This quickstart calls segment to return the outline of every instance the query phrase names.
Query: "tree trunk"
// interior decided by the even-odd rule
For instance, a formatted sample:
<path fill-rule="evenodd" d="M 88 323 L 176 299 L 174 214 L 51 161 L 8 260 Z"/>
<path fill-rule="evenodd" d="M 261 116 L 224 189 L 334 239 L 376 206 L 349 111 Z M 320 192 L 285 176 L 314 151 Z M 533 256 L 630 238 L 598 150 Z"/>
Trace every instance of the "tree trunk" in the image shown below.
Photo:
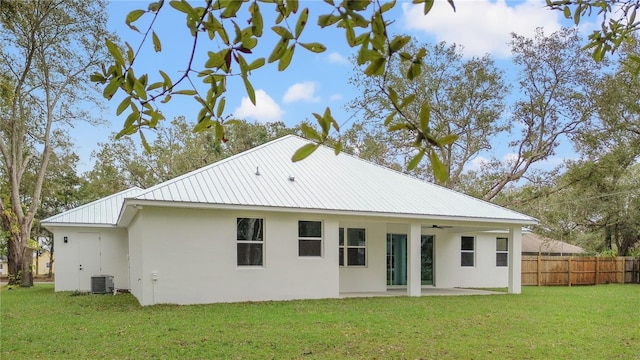
<path fill-rule="evenodd" d="M 19 241 L 19 234 L 11 234 L 8 243 L 8 275 L 9 273 L 8 284 L 11 285 L 20 285 L 21 281 L 20 278 L 23 258 L 20 249 L 21 249 Z"/>
<path fill-rule="evenodd" d="M 4 227 L 10 229 L 10 236 L 8 242 L 8 255 L 9 285 L 19 285 L 25 287 L 29 287 L 33 285 L 33 275 L 32 271 L 33 255 L 33 249 L 29 247 L 29 240 L 31 231 L 33 224 L 33 219 L 29 213 L 29 217 L 25 217 L 21 212 L 19 216 L 7 216 L 15 213 L 5 208 L 3 213 L 2 220 Z"/>
<path fill-rule="evenodd" d="M 22 275 L 21 280 L 22 278 L 21 285 L 23 287 L 29 287 L 33 286 L 33 274 L 32 270 L 33 256 L 33 251 L 27 245 L 23 254 L 22 265 Z M 28 234 L 27 237 L 28 239 Z"/>
<path fill-rule="evenodd" d="M 636 234 L 626 232 L 622 234 L 621 239 L 616 245 L 617 245 L 618 252 L 618 256 L 627 256 L 629 251 L 629 250 L 636 241 Z"/>
<path fill-rule="evenodd" d="M 8 245 L 8 263 L 9 285 L 19 285 L 25 287 L 29 287 L 33 285 L 33 275 L 32 271 L 33 253 L 32 249 L 28 247 L 28 241 L 29 237 L 28 233 L 21 232 L 11 234 Z"/>
<path fill-rule="evenodd" d="M 605 237 L 604 241 L 605 249 L 609 250 L 612 249 L 612 235 L 610 226 L 605 226 Z"/>
<path fill-rule="evenodd" d="M 21 287 L 29 287 L 33 286 L 33 249 L 29 247 L 29 241 L 33 224 L 31 218 L 20 225 L 20 234 L 17 236 L 20 236 L 22 244 L 22 266 Z"/>
<path fill-rule="evenodd" d="M 51 243 L 49 253 L 49 261 L 48 278 L 52 278 L 53 274 L 54 255 L 54 251 L 53 242 L 52 240 Z"/>

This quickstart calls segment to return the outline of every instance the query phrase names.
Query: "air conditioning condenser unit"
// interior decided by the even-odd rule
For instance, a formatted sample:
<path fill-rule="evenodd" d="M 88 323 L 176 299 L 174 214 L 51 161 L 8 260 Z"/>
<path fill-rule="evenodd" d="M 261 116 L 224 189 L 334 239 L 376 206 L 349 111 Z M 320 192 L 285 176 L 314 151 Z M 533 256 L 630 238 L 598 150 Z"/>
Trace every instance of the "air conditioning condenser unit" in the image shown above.
<path fill-rule="evenodd" d="M 95 294 L 112 294 L 114 291 L 114 284 L 112 275 L 98 275 L 91 277 L 91 292 Z"/>

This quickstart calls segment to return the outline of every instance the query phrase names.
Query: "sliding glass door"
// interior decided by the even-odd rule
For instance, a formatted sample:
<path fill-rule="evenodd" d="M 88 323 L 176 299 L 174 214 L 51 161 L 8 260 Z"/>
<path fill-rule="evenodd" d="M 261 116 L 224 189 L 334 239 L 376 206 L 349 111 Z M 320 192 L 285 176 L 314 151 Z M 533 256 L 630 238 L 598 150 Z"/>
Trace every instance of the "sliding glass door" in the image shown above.
<path fill-rule="evenodd" d="M 407 235 L 403 234 L 387 234 L 387 285 L 406 285 L 407 277 Z"/>
<path fill-rule="evenodd" d="M 421 235 L 421 285 L 434 285 L 434 235 Z"/>
<path fill-rule="evenodd" d="M 387 234 L 387 286 L 407 285 L 407 234 Z M 421 235 L 421 285 L 434 285 L 434 235 Z"/>

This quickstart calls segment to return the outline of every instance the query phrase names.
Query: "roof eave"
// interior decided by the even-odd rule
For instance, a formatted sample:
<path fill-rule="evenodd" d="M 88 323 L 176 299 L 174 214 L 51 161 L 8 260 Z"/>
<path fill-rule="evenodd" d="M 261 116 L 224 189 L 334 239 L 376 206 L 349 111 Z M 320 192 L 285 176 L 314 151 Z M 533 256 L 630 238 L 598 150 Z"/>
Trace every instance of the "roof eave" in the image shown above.
<path fill-rule="evenodd" d="M 117 228 L 120 227 L 114 224 L 94 223 L 74 223 L 68 222 L 70 223 L 62 222 L 44 222 L 40 224 L 48 230 L 53 232 L 54 228 L 65 227 L 81 227 L 102 228 Z"/>
<path fill-rule="evenodd" d="M 369 217 L 381 217 L 403 219 L 428 220 L 439 221 L 448 221 L 455 222 L 460 221 L 493 224 L 534 225 L 539 222 L 534 218 L 522 219 L 510 219 L 454 216 L 427 214 L 418 214 L 396 213 L 365 211 L 339 210 L 333 209 L 301 208 L 229 204 L 207 203 L 182 202 L 129 198 L 124 201 L 122 210 L 118 219 L 118 226 L 126 227 L 133 218 L 139 209 L 144 206 L 169 207 L 195 209 L 212 209 L 250 211 L 259 211 L 292 212 L 337 215 L 343 215 Z"/>
<path fill-rule="evenodd" d="M 132 198 L 125 198 L 122 205 L 117 221 L 118 226 L 124 227 L 128 227 L 130 223 L 136 215 L 143 207 L 139 204 L 135 202 L 139 200 Z"/>

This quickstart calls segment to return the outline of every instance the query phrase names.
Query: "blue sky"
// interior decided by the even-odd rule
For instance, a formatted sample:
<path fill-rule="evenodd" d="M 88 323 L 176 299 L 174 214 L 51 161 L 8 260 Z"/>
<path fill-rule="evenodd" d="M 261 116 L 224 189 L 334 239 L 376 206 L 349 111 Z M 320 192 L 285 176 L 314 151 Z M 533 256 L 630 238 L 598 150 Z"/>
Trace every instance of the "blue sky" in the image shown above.
<path fill-rule="evenodd" d="M 343 31 L 319 29 L 315 23 L 318 15 L 330 12 L 330 8 L 320 0 L 300 0 L 300 7 L 310 7 L 309 23 L 300 40 L 304 42 L 321 42 L 327 46 L 327 52 L 316 54 L 297 47 L 291 66 L 284 72 L 278 72 L 275 64 L 268 64 L 252 74 L 252 83 L 256 90 L 257 106 L 250 103 L 240 79 L 229 80 L 225 113 L 256 122 L 283 121 L 290 127 L 305 119 L 312 119 L 312 112 L 322 113 L 328 105 L 339 123 L 350 123 L 349 116 L 344 109 L 346 103 L 358 95 L 356 88 L 347 83 L 353 68 L 348 59 L 355 52 L 347 46 Z M 510 32 L 531 36 L 536 27 L 542 26 L 548 34 L 568 24 L 560 12 L 546 9 L 542 0 L 521 1 L 457 0 L 455 13 L 445 0 L 437 0 L 431 12 L 424 17 L 422 6 L 415 6 L 409 1 L 399 0 L 390 16 L 395 19 L 391 32 L 410 34 L 426 44 L 442 41 L 463 45 L 465 56 L 481 56 L 489 52 L 501 65 L 508 66 Z M 186 66 L 191 45 L 191 39 L 184 24 L 184 18 L 167 4 L 155 26 L 156 31 L 162 42 L 163 50 L 159 55 L 152 51 L 150 40 L 136 66 L 136 75 L 148 71 L 153 78 L 159 68 L 176 78 Z M 100 115 L 107 120 L 107 125 L 97 128 L 83 124 L 76 127 L 70 134 L 76 141 L 77 151 L 81 158 L 80 171 L 89 170 L 93 163 L 89 153 L 97 148 L 96 142 L 106 142 L 110 134 L 120 129 L 125 117 L 114 115 L 120 97 L 106 103 L 107 110 Z M 127 41 L 136 49 L 142 36 L 130 30 L 123 22 L 127 13 L 136 8 L 146 9 L 149 1 L 112 1 L 106 10 L 110 15 L 109 27 L 123 41 Z M 192 121 L 199 109 L 197 103 L 188 97 L 175 97 L 161 108 L 167 120 L 182 115 Z M 258 46 L 255 57 L 269 57 L 273 37 L 265 36 L 265 46 Z M 509 158 L 508 149 L 497 145 L 495 156 Z M 204 54 L 208 48 L 217 49 L 217 44 L 204 41 L 201 45 Z M 249 16 L 242 12 L 236 21 L 243 26 Z M 146 21 L 144 16 L 136 25 L 144 32 Z M 264 4 L 261 11 L 267 16 L 269 7 Z M 484 154 L 477 162 L 491 154 Z M 592 24 L 584 23 L 590 29 Z M 265 27 L 265 33 L 272 32 Z"/>

